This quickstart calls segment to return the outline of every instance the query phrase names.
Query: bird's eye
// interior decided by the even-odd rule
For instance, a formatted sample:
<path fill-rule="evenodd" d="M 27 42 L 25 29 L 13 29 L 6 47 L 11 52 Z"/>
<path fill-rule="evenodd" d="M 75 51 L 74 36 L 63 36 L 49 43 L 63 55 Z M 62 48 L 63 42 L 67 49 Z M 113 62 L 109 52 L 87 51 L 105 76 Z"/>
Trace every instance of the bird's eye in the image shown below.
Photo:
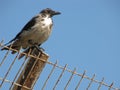
<path fill-rule="evenodd" d="M 41 19 L 41 21 L 44 21 L 44 19 Z"/>
<path fill-rule="evenodd" d="M 50 13 L 50 11 L 47 11 L 47 13 Z"/>
<path fill-rule="evenodd" d="M 40 16 L 45 17 L 46 17 L 46 13 L 45 15 L 44 13 Z"/>

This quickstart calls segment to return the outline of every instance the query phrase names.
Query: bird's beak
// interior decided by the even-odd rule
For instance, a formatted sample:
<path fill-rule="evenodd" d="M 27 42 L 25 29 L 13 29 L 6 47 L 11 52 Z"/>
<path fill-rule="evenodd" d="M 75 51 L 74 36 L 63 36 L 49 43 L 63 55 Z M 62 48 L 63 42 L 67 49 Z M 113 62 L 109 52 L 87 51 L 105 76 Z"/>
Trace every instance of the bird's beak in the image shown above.
<path fill-rule="evenodd" d="M 56 12 L 56 11 L 51 15 L 57 15 L 62 14 L 60 12 Z"/>

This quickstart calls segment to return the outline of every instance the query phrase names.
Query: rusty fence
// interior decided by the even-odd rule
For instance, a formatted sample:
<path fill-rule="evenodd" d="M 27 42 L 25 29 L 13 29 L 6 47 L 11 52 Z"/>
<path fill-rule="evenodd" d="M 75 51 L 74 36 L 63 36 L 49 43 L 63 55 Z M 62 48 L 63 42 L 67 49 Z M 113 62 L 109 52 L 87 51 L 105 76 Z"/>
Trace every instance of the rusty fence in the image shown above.
<path fill-rule="evenodd" d="M 94 73 L 92 77 L 87 76 L 86 70 L 81 73 L 78 73 L 75 67 L 73 70 L 72 70 L 67 67 L 69 67 L 67 64 L 62 66 L 58 64 L 58 61 L 55 62 L 55 63 L 48 61 L 49 56 L 46 53 L 42 52 L 42 53 L 35 50 L 33 51 L 31 50 L 27 53 L 20 51 L 15 50 L 10 47 L 8 47 L 4 46 L 5 47 L 9 49 L 8 51 L 0 51 L 0 90 L 120 90 L 120 88 L 115 87 L 113 82 L 112 82 L 109 84 L 105 82 L 104 78 L 101 78 L 101 80 L 97 80 L 95 75 Z M 14 51 L 18 52 L 14 55 L 10 53 L 11 50 Z M 0 48 L 4 47 L 3 46 L 3 42 L 2 40 L 0 43 Z M 22 56 L 26 56 L 24 58 L 20 59 Z"/>

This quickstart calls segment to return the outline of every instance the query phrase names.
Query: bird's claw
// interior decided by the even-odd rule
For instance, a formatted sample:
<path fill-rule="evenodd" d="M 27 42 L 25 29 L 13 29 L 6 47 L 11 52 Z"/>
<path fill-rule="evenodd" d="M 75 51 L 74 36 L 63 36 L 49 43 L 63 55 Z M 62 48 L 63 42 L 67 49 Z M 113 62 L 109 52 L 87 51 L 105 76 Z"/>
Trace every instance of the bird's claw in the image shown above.
<path fill-rule="evenodd" d="M 44 53 L 45 49 L 41 47 L 40 47 L 37 45 L 35 45 L 35 48 L 42 53 L 43 51 Z"/>

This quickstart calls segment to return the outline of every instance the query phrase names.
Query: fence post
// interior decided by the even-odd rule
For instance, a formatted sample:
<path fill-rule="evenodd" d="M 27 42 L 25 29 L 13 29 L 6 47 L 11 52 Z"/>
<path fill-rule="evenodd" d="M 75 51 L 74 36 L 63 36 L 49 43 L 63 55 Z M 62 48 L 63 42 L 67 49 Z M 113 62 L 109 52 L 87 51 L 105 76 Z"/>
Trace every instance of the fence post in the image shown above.
<path fill-rule="evenodd" d="M 33 49 L 31 54 L 37 57 L 37 58 L 30 57 L 21 73 L 16 82 L 17 83 L 21 85 L 23 86 L 19 86 L 14 84 L 12 90 L 32 90 L 36 82 L 40 75 L 40 74 L 42 71 L 49 57 L 46 53 L 42 53 L 35 48 Z"/>

